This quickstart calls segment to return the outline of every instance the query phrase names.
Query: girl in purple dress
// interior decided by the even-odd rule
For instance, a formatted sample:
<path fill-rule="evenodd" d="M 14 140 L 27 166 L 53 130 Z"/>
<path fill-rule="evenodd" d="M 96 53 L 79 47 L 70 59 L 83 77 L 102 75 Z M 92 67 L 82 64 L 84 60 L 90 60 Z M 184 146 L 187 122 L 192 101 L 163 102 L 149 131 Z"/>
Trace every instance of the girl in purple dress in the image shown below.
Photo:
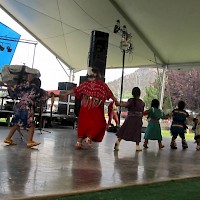
<path fill-rule="evenodd" d="M 115 150 L 119 150 L 120 141 L 123 139 L 123 140 L 135 142 L 136 144 L 136 151 L 140 151 L 142 150 L 139 144 L 141 141 L 141 134 L 142 124 L 143 124 L 142 120 L 144 109 L 145 104 L 144 103 L 140 98 L 141 91 L 140 90 L 138 87 L 134 87 L 132 90 L 132 92 L 133 98 L 128 99 L 128 101 L 126 102 L 121 102 L 120 106 L 128 108 L 128 114 L 123 124 L 120 128 L 116 135 L 118 137 L 114 147 Z"/>

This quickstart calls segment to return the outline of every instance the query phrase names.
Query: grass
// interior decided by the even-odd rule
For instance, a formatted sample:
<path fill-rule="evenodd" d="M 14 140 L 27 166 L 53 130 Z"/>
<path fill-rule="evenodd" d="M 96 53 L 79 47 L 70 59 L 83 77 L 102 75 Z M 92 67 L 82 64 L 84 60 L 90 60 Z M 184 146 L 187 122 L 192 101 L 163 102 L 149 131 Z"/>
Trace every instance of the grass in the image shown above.
<path fill-rule="evenodd" d="M 189 178 L 187 179 L 178 180 L 174 180 L 163 182 L 155 183 L 144 185 L 130 186 L 114 189 L 105 190 L 101 191 L 85 193 L 83 194 L 79 194 L 71 196 L 67 196 L 55 198 L 51 198 L 50 200 L 169 200 L 167 199 L 174 200 L 195 200 L 199 199 L 199 192 L 200 178 Z"/>
<path fill-rule="evenodd" d="M 194 140 L 194 133 L 189 132 L 185 134 L 186 141 L 187 140 Z M 167 138 L 171 138 L 171 134 L 169 130 L 162 130 L 162 136 Z"/>
<path fill-rule="evenodd" d="M 6 124 L 6 118 L 0 118 L 0 122 L 5 122 Z"/>

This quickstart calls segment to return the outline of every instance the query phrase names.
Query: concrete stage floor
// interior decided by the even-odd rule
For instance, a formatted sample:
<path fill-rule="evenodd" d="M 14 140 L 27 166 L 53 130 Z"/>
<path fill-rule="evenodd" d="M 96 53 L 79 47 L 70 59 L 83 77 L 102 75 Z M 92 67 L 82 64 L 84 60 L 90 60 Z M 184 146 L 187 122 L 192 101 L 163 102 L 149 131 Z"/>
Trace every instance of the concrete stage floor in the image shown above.
<path fill-rule="evenodd" d="M 9 199 L 46 199 L 53 196 L 97 190 L 134 184 L 142 184 L 152 182 L 162 181 L 180 178 L 192 177 L 200 175 L 200 152 L 196 151 L 194 141 L 188 142 L 189 148 L 185 150 L 182 150 L 180 139 L 177 140 L 178 146 L 178 150 L 171 150 L 169 146 L 170 144 L 170 139 L 164 139 L 165 149 L 159 150 L 156 141 L 150 141 L 149 149 L 139 152 L 135 152 L 135 144 L 131 142 L 122 141 L 119 152 L 114 152 L 113 148 L 116 137 L 114 133 L 106 133 L 105 137 L 102 143 L 94 145 L 94 149 L 79 150 L 75 150 L 74 145 L 76 141 L 76 131 L 69 127 L 57 129 L 44 129 L 51 131 L 51 133 L 36 131 L 34 140 L 42 142 L 36 149 L 30 149 L 26 148 L 26 143 L 20 139 L 19 132 L 12 138 L 19 144 L 15 146 L 8 146 L 2 142 L 9 131 L 9 127 L 0 126 L 0 133 L 0 200 Z M 23 130 L 25 141 L 27 138 L 27 132 Z"/>

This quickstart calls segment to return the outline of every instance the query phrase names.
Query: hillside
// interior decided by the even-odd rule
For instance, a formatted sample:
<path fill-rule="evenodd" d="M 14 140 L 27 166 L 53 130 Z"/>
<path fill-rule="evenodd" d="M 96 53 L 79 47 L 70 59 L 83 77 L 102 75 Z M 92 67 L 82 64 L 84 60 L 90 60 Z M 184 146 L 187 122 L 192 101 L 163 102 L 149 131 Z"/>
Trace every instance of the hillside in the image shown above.
<path fill-rule="evenodd" d="M 123 93 L 123 94 L 130 93 L 131 93 L 133 87 L 139 87 L 141 90 L 141 96 L 142 98 L 145 94 L 145 87 L 151 85 L 154 81 L 157 76 L 157 71 L 156 69 L 148 68 L 141 68 L 135 71 L 135 72 L 124 76 Z M 120 78 L 106 84 L 108 84 L 108 85 L 115 95 L 119 96 L 121 88 L 121 78 Z"/>

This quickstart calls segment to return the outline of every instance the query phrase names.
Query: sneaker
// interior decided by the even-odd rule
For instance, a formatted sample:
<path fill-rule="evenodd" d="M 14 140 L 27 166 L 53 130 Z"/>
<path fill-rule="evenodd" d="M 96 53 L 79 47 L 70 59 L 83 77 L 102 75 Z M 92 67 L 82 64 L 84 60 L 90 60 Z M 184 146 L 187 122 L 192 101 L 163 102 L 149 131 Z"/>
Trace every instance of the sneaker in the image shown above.
<path fill-rule="evenodd" d="M 184 140 L 182 142 L 182 148 L 184 149 L 188 148 L 187 142 Z"/>
<path fill-rule="evenodd" d="M 142 148 L 138 145 L 136 145 L 136 151 L 142 151 Z"/>
<path fill-rule="evenodd" d="M 114 150 L 119 151 L 119 147 L 120 143 L 117 139 L 116 143 L 115 141 Z"/>
<path fill-rule="evenodd" d="M 177 146 L 175 141 L 173 143 L 172 141 L 170 145 L 171 149 L 177 149 Z"/>
<path fill-rule="evenodd" d="M 27 147 L 30 148 L 36 146 L 37 146 L 41 143 L 39 142 L 31 141 L 27 143 Z"/>
<path fill-rule="evenodd" d="M 10 145 L 16 145 L 16 143 L 11 139 L 6 138 L 4 141 L 4 143 L 6 143 Z"/>

